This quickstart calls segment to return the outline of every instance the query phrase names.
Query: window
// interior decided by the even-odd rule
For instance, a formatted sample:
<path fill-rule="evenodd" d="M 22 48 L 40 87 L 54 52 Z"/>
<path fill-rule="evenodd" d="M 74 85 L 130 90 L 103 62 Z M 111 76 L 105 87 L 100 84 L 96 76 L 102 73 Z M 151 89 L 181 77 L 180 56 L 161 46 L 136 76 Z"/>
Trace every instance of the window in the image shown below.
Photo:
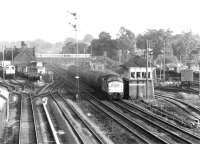
<path fill-rule="evenodd" d="M 142 78 L 146 78 L 146 72 L 142 72 Z"/>
<path fill-rule="evenodd" d="M 137 72 L 137 78 L 140 78 L 140 72 Z"/>
<path fill-rule="evenodd" d="M 131 72 L 131 77 L 134 78 L 135 78 L 135 72 Z"/>
<path fill-rule="evenodd" d="M 148 78 L 150 78 L 150 72 L 148 72 Z"/>

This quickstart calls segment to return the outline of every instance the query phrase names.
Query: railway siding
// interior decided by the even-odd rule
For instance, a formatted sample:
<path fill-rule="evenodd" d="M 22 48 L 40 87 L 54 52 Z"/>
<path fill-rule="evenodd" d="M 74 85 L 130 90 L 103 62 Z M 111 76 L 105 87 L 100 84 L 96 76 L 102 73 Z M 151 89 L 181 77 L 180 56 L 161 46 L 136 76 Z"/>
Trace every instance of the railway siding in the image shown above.
<path fill-rule="evenodd" d="M 60 110 L 60 106 L 56 103 L 55 102 L 52 98 L 51 100 L 51 95 L 49 95 L 50 99 L 49 97 L 48 102 L 46 106 L 46 111 L 48 111 L 49 115 L 49 119 L 51 119 L 53 127 L 54 127 L 56 132 L 62 131 L 65 133 L 61 134 L 57 133 L 58 138 L 61 143 L 75 144 L 79 143 L 75 135 L 73 135 L 73 130 L 72 130 L 70 125 L 69 124 L 67 120 L 66 122 L 66 118 L 62 111 Z"/>
<path fill-rule="evenodd" d="M 156 91 L 156 95 L 157 97 L 161 97 L 167 99 L 169 100 L 167 101 L 172 101 L 176 104 L 183 108 L 186 111 L 192 115 L 196 118 L 200 120 L 200 110 L 194 106 L 190 105 L 192 104 L 187 103 L 182 100 L 175 98 L 174 99 L 172 92 L 171 94 L 167 94 L 163 95 L 165 94 L 161 94 L 157 92 Z"/>
<path fill-rule="evenodd" d="M 131 103 L 126 102 L 124 103 L 119 102 L 115 102 L 115 104 L 120 105 L 123 109 L 128 111 L 134 115 L 138 115 L 138 116 L 143 118 L 152 123 L 158 126 L 158 128 L 162 129 L 168 132 L 169 133 L 171 133 L 171 135 L 176 137 L 179 138 L 182 136 L 182 139 L 189 142 L 194 143 L 198 143 L 200 140 L 199 136 L 195 135 L 186 129 L 183 129 L 167 121 L 166 121 L 160 117 L 157 117 L 157 115 L 152 114 L 148 112 L 142 108 L 135 105 Z"/>

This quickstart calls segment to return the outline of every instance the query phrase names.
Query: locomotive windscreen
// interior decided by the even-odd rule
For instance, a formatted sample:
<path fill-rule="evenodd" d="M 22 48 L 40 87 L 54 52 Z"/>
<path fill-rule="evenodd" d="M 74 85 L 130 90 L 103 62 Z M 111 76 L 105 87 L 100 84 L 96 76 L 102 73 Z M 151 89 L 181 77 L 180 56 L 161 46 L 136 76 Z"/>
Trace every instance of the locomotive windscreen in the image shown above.
<path fill-rule="evenodd" d="M 114 81 L 118 81 L 122 82 L 123 80 L 118 76 L 116 76 L 112 75 L 114 76 L 109 76 L 107 80 L 109 82 Z"/>

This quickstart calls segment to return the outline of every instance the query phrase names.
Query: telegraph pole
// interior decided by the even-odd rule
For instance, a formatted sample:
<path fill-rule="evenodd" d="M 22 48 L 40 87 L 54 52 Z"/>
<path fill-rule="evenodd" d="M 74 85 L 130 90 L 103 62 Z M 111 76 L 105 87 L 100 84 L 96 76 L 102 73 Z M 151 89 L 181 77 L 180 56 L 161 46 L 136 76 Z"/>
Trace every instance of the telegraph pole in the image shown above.
<path fill-rule="evenodd" d="M 150 41 L 146 40 L 146 98 L 148 98 L 148 52 L 149 42 Z"/>
<path fill-rule="evenodd" d="M 164 69 L 163 67 L 164 71 L 163 74 L 164 72 L 164 83 L 166 79 L 165 78 L 166 74 L 165 76 L 165 54 L 166 44 L 166 40 L 164 40 Z"/>
<path fill-rule="evenodd" d="M 12 46 L 12 66 L 13 64 L 13 52 L 14 46 Z"/>
<path fill-rule="evenodd" d="M 200 95 L 200 62 L 199 65 L 199 83 L 198 81 L 199 87 L 199 97 Z"/>
<path fill-rule="evenodd" d="M 5 72 L 4 59 L 5 59 L 4 56 L 4 50 L 6 46 L 4 44 L 3 49 L 3 61 L 2 65 L 3 71 L 3 80 L 5 80 Z"/>

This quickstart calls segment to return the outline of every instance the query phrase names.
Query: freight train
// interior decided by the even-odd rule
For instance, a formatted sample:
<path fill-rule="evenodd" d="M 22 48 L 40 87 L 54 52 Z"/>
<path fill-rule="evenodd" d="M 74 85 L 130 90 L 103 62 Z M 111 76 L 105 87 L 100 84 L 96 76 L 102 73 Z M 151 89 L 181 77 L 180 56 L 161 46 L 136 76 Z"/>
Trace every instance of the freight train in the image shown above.
<path fill-rule="evenodd" d="M 92 87 L 101 91 L 106 94 L 107 99 L 112 100 L 119 100 L 123 98 L 124 90 L 124 86 L 122 78 L 119 75 L 112 73 L 98 71 L 86 70 L 81 69 L 81 71 L 79 71 L 80 80 L 84 82 L 88 85 Z M 74 77 L 76 76 L 77 68 L 78 67 L 72 66 L 69 68 L 68 69 L 68 74 Z"/>

